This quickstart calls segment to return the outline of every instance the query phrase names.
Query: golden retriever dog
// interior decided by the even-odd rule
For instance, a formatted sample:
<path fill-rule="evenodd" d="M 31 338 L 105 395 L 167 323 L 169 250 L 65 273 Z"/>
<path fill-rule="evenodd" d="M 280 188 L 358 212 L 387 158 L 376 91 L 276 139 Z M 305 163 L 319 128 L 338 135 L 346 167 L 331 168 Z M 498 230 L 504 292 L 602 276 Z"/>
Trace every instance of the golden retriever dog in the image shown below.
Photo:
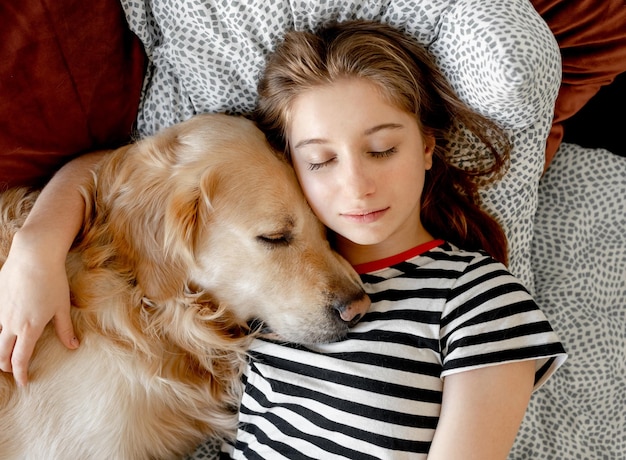
<path fill-rule="evenodd" d="M 226 437 L 234 435 L 247 347 L 255 334 L 267 331 L 277 338 L 304 343 L 341 340 L 370 304 L 353 269 L 329 248 L 324 229 L 305 202 L 292 168 L 274 154 L 253 122 L 230 115 L 200 115 L 106 156 L 94 171 L 92 184 L 83 190 L 86 203 L 85 225 L 67 258 L 67 268 L 73 305 L 72 316 L 81 347 L 71 352 L 58 341 L 50 324 L 37 344 L 29 370 L 30 383 L 18 388 L 10 374 L 0 372 L 0 459 L 170 459 L 183 456 L 208 437 Z M 0 200 L 0 264 L 4 262 L 12 235 L 28 213 L 36 194 L 17 189 L 5 193 Z M 264 325 L 261 332 L 249 331 L 252 322 Z"/>

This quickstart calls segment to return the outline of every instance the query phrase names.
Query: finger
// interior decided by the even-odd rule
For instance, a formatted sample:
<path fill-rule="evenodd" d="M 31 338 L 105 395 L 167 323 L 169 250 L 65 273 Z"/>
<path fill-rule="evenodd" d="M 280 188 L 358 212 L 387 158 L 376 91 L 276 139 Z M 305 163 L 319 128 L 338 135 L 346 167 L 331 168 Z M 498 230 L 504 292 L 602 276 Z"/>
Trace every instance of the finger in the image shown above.
<path fill-rule="evenodd" d="M 76 336 L 71 319 L 70 313 L 62 313 L 55 316 L 53 320 L 56 333 L 61 342 L 69 349 L 75 349 L 79 346 L 79 342 Z"/>
<path fill-rule="evenodd" d="M 16 335 L 10 334 L 6 331 L 2 331 L 0 334 L 0 370 L 7 372 L 12 372 L 11 359 L 16 339 Z"/>
<path fill-rule="evenodd" d="M 28 383 L 28 367 L 36 342 L 37 338 L 31 339 L 32 335 L 18 337 L 15 343 L 11 360 L 11 364 L 13 369 L 13 374 L 16 381 L 19 385 L 24 386 Z"/>

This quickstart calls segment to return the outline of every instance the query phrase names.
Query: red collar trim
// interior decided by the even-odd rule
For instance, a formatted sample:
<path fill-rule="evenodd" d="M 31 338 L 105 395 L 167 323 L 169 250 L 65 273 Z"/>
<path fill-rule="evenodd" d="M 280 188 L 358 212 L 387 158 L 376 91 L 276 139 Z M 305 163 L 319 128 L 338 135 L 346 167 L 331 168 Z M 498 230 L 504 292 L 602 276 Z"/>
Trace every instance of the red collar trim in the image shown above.
<path fill-rule="evenodd" d="M 356 265 L 353 267 L 359 275 L 372 272 L 387 268 L 415 257 L 443 244 L 444 240 L 440 239 L 436 239 L 422 244 L 396 255 L 366 263 Z"/>

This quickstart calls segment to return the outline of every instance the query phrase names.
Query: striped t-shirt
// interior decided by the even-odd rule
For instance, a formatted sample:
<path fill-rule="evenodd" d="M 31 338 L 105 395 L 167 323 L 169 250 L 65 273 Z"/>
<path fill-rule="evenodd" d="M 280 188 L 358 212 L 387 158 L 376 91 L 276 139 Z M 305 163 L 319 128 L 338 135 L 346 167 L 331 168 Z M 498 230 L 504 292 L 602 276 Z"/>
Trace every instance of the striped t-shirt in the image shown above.
<path fill-rule="evenodd" d="M 257 340 L 251 350 L 251 360 L 245 374 L 245 390 L 239 413 L 240 424 L 235 445 L 224 444 L 223 458 L 276 459 L 413 459 L 426 458 L 439 418 L 444 377 L 454 373 L 501 363 L 531 359 L 536 360 L 535 388 L 539 387 L 566 358 L 564 349 L 544 316 L 521 283 L 502 265 L 483 253 L 462 251 L 447 243 L 437 240 L 396 257 L 357 267 L 372 302 L 371 309 L 342 342 L 305 346 Z"/>

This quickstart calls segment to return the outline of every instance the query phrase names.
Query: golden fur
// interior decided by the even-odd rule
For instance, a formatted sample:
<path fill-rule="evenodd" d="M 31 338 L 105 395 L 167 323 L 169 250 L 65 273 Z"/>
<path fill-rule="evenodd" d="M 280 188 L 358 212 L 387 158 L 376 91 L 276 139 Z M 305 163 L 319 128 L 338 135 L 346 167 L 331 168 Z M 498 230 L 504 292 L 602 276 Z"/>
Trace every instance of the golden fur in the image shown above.
<path fill-rule="evenodd" d="M 223 115 L 201 115 L 107 156 L 95 170 L 93 183 L 83 191 L 87 205 L 84 228 L 68 257 L 67 266 L 73 305 L 72 316 L 81 345 L 76 351 L 66 350 L 49 325 L 37 345 L 30 368 L 30 384 L 18 389 L 10 374 L 0 373 L 0 458 L 114 459 L 173 458 L 187 453 L 208 436 L 233 436 L 241 387 L 240 378 L 251 336 L 245 324 L 259 318 L 277 337 L 298 342 L 331 341 L 345 336 L 348 328 L 370 305 L 351 266 L 330 250 L 323 227 L 313 215 L 300 191 L 291 167 L 274 156 L 260 131 L 249 120 Z M 0 196 L 0 265 L 5 260 L 11 238 L 28 212 L 37 194 L 17 188 Z"/>

